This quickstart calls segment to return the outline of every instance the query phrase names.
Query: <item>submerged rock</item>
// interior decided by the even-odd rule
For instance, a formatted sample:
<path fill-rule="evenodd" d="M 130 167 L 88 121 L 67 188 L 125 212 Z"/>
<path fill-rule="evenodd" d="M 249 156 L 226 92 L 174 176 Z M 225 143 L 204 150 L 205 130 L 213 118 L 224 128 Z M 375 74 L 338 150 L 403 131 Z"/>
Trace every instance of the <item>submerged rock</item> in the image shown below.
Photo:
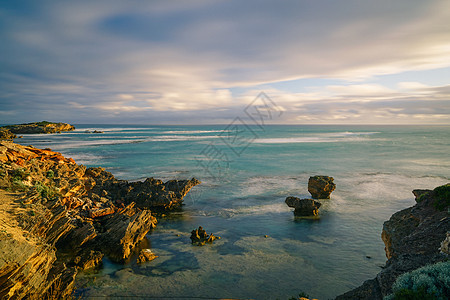
<path fill-rule="evenodd" d="M 318 209 L 320 208 L 321 204 L 321 203 L 312 199 L 302 199 L 295 197 L 286 197 L 285 203 L 290 207 L 295 208 L 294 213 L 297 216 L 318 216 Z"/>
<path fill-rule="evenodd" d="M 194 229 L 191 233 L 191 237 L 190 237 L 192 245 L 202 246 L 206 244 L 207 243 L 211 243 L 217 239 L 221 239 L 217 235 L 217 237 L 212 234 L 214 233 L 212 233 L 208 235 L 204 229 L 203 229 L 200 225 L 198 229 Z"/>
<path fill-rule="evenodd" d="M 330 194 L 335 190 L 336 186 L 333 181 L 335 181 L 333 177 L 318 175 L 317 176 L 313 176 L 309 178 L 308 185 L 308 190 L 313 198 L 316 199 L 328 199 L 330 198 Z"/>

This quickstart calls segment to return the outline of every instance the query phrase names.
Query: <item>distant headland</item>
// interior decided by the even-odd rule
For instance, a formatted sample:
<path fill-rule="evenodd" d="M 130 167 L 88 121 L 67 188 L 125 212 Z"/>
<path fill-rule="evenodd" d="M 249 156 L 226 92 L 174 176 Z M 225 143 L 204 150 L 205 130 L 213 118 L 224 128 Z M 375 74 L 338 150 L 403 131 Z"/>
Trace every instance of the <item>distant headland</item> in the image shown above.
<path fill-rule="evenodd" d="M 40 122 L 35 122 L 23 124 L 11 125 L 4 126 L 0 127 L 0 139 L 12 139 L 17 137 L 16 134 L 39 134 L 60 133 L 66 131 L 71 131 L 76 130 L 74 126 L 67 123 L 57 122 L 42 121 Z"/>

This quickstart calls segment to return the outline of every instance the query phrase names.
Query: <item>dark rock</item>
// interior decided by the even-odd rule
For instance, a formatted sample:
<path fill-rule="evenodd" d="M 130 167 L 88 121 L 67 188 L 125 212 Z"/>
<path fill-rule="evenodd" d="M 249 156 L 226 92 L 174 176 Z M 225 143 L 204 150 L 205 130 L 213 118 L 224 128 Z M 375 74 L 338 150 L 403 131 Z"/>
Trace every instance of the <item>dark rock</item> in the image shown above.
<path fill-rule="evenodd" d="M 418 192 L 414 193 L 420 200 L 416 205 L 393 214 L 389 220 L 383 224 L 382 239 L 385 244 L 385 250 L 388 260 L 385 266 L 375 279 L 368 281 L 361 286 L 336 298 L 337 299 L 379 299 L 392 293 L 392 286 L 399 275 L 410 272 L 426 265 L 433 264 L 448 259 L 447 255 L 441 252 L 443 242 L 447 237 L 447 233 L 450 229 L 450 219 L 447 212 L 448 204 L 441 209 L 436 204 L 448 203 L 443 201 L 439 197 L 445 193 L 445 188 L 450 186 L 446 185 L 437 188 L 432 191 Z"/>
<path fill-rule="evenodd" d="M 139 253 L 139 255 L 137 259 L 137 262 L 138 264 L 146 262 L 151 261 L 158 257 L 150 250 L 152 249 L 142 249 Z"/>
<path fill-rule="evenodd" d="M 190 237 L 192 245 L 202 246 L 206 244 L 207 243 L 211 243 L 217 239 L 221 239 L 220 238 L 213 235 L 213 233 L 212 233 L 208 235 L 204 229 L 203 229 L 200 225 L 198 229 L 194 229 L 191 233 L 191 237 Z"/>
<path fill-rule="evenodd" d="M 297 216 L 318 216 L 318 210 L 321 205 L 322 204 L 312 199 L 302 199 L 295 197 L 287 197 L 285 201 L 286 204 L 290 207 L 291 207 L 295 208 L 294 213 Z"/>
<path fill-rule="evenodd" d="M 420 197 L 422 197 L 422 196 L 427 194 L 432 191 L 431 190 L 423 189 L 416 189 L 411 192 L 414 194 L 416 202 L 419 202 Z"/>
<path fill-rule="evenodd" d="M 102 194 L 103 191 L 106 191 L 109 197 L 115 199 L 120 199 L 123 203 L 127 204 L 135 202 L 137 207 L 144 209 L 161 210 L 169 210 L 181 206 L 183 198 L 189 191 L 193 187 L 201 183 L 200 181 L 194 178 L 187 180 L 171 180 L 166 182 L 153 178 L 148 178 L 143 182 L 130 182 L 123 180 L 116 180 L 113 175 L 102 168 L 88 168 L 86 174 L 90 177 L 95 180 L 95 185 L 91 192 L 95 194 Z"/>
<path fill-rule="evenodd" d="M 309 178 L 308 185 L 308 190 L 313 198 L 316 199 L 329 199 L 330 197 L 331 192 L 335 191 L 336 186 L 333 181 L 334 181 L 334 177 L 324 176 L 319 175 L 317 176 L 313 176 Z"/>

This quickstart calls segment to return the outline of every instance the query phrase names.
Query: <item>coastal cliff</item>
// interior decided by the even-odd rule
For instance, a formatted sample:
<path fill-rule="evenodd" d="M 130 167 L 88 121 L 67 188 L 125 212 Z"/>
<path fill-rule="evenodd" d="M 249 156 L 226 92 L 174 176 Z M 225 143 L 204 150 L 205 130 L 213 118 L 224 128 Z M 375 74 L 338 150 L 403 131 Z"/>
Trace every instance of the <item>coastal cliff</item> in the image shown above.
<path fill-rule="evenodd" d="M 0 140 L 0 299 L 39 299 L 65 298 L 71 295 L 75 278 L 78 271 L 99 265 L 104 255 L 117 262 L 126 261 L 151 229 L 156 226 L 157 221 L 151 210 L 166 210 L 180 206 L 183 198 L 192 187 L 200 183 L 196 178 L 189 180 L 174 180 L 165 182 L 151 178 L 139 183 L 118 180 L 110 173 L 101 168 L 88 168 L 48 149 L 44 150 Z M 132 201 L 135 196 L 137 202 Z"/>
<path fill-rule="evenodd" d="M 336 298 L 340 300 L 345 299 L 380 299 L 393 293 L 392 287 L 397 278 L 401 275 L 429 265 L 448 260 L 448 253 L 440 251 L 450 229 L 450 217 L 449 213 L 450 201 L 450 183 L 432 190 L 414 190 L 413 193 L 416 197 L 416 205 L 393 214 L 389 220 L 384 223 L 381 236 L 385 246 L 386 256 L 388 260 L 380 273 L 374 279 L 366 281 L 363 285 Z"/>
<path fill-rule="evenodd" d="M 37 122 L 23 124 L 13 125 L 9 125 L 1 127 L 1 129 L 5 129 L 14 134 L 39 134 L 58 133 L 66 131 L 71 131 L 75 130 L 75 126 L 65 123 L 60 123 L 62 122 L 57 123 L 45 121 Z"/>

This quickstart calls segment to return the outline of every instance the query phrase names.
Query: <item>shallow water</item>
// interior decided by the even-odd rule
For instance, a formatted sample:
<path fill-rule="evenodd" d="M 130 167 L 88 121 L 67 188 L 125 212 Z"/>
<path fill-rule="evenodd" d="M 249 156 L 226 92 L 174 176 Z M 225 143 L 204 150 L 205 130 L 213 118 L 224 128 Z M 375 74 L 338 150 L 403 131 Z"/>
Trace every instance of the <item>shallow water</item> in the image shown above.
<path fill-rule="evenodd" d="M 411 190 L 418 188 L 432 188 L 450 181 L 450 127 L 440 126 L 272 126 L 243 128 L 237 132 L 223 126 L 155 126 L 79 125 L 76 132 L 50 135 L 27 135 L 18 142 L 39 147 L 49 147 L 88 166 L 104 166 L 120 179 L 137 180 L 152 176 L 163 180 L 196 177 L 203 183 L 193 188 L 185 198 L 183 210 L 160 220 L 156 229 L 148 236 L 151 249 L 159 258 L 138 267 L 134 260 L 124 265 L 116 265 L 105 259 L 102 268 L 79 276 L 77 295 L 88 298 L 96 296 L 150 298 L 223 298 L 286 299 L 303 291 L 319 299 L 328 299 L 357 286 L 376 275 L 385 262 L 384 245 L 380 237 L 383 222 L 394 212 L 415 204 Z M 321 200 L 320 220 L 297 219 L 283 201 L 288 196 L 308 197 L 307 184 L 309 176 L 318 174 L 333 176 L 337 187 L 330 200 Z M 190 245 L 190 231 L 200 225 L 222 238 L 211 245 L 196 247 Z M 84 130 L 103 130 L 104 134 L 87 134 Z"/>

